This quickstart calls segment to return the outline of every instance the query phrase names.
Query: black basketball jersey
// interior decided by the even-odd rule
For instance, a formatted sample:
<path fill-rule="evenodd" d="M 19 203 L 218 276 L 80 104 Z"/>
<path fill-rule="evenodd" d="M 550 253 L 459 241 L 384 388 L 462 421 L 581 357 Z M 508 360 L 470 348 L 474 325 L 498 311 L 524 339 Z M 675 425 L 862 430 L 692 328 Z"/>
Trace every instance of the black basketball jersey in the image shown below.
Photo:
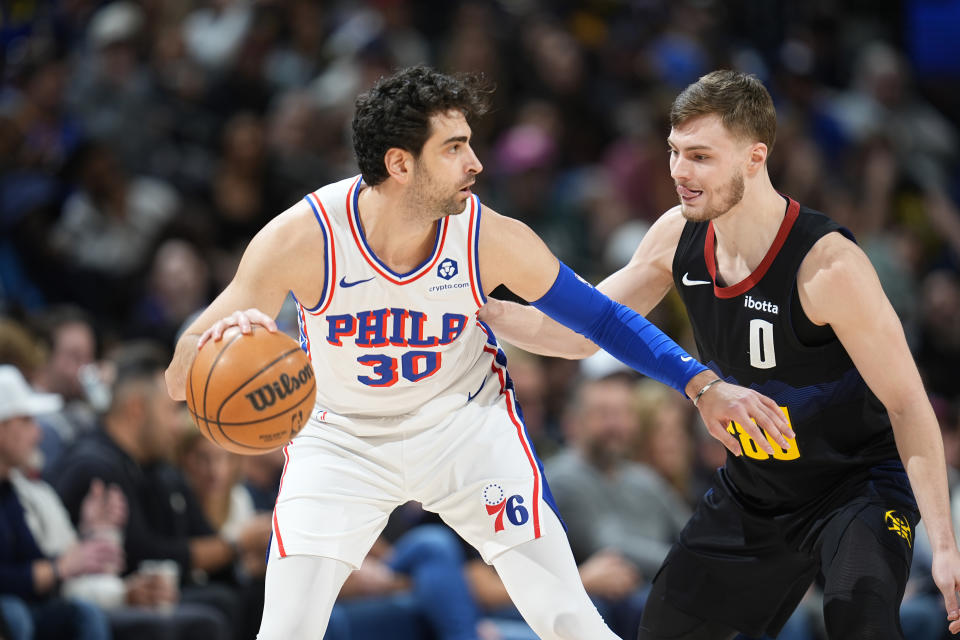
<path fill-rule="evenodd" d="M 787 198 L 787 212 L 774 241 L 760 265 L 748 278 L 731 286 L 717 285 L 713 223 L 685 223 L 673 262 L 674 281 L 688 311 L 702 362 L 729 382 L 751 388 L 774 399 L 786 414 L 797 437 L 785 451 L 771 440 L 775 454 L 769 455 L 736 424 L 727 429 L 739 438 L 745 455 L 738 457 L 728 455 L 725 470 L 737 495 L 747 504 L 758 509 L 784 511 L 799 507 L 854 479 L 866 477 L 871 468 L 883 461 L 899 460 L 887 412 L 867 386 L 840 342 L 829 328 L 817 328 L 803 314 L 796 291 L 797 275 L 801 262 L 816 241 L 829 232 L 850 233 L 825 216 Z M 827 337 L 812 344 L 799 338 L 818 331 Z"/>

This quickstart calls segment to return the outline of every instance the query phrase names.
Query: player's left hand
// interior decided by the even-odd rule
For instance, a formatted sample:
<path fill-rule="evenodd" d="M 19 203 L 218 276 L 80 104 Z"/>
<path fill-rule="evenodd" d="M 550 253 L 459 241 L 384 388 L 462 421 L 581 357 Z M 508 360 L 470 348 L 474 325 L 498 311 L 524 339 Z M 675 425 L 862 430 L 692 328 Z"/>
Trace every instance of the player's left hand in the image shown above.
<path fill-rule="evenodd" d="M 720 382 L 707 389 L 698 402 L 698 409 L 709 432 L 723 444 L 735 456 L 743 455 L 739 438 L 727 431 L 727 426 L 732 422 L 739 424 L 745 433 L 753 439 L 757 446 L 769 454 L 773 454 L 773 448 L 767 436 L 784 449 L 789 449 L 790 445 L 786 439 L 796 437 L 788 421 L 776 403 L 768 397 L 746 388 L 724 382 Z"/>
<path fill-rule="evenodd" d="M 960 634 L 960 605 L 958 601 L 957 591 L 960 590 L 960 551 L 954 548 L 947 551 L 934 552 L 932 563 L 932 576 L 944 599 L 944 605 L 947 612 L 947 619 L 949 623 L 949 630 L 951 634 Z"/>

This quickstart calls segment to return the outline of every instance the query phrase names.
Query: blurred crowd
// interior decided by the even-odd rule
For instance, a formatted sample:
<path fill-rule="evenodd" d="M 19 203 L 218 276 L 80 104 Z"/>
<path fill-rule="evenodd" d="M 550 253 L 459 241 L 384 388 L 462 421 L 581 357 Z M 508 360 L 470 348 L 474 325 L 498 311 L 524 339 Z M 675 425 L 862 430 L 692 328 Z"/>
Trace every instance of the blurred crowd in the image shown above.
<path fill-rule="evenodd" d="M 795 2 L 788 0 L 458 1 L 364 0 L 22 0 L 0 4 L 0 364 L 0 433 L 0 549 L 24 540 L 18 582 L 5 572 L 16 554 L 0 550 L 0 638 L 58 637 L 53 620 L 76 620 L 92 638 L 253 638 L 259 618 L 269 517 L 283 465 L 282 453 L 238 459 L 201 439 L 181 406 L 168 400 L 159 378 L 179 329 L 229 281 L 247 241 L 266 221 L 321 185 L 356 173 L 348 133 L 355 95 L 397 67 L 425 62 L 446 71 L 483 72 L 496 86 L 493 112 L 474 124 L 474 146 L 486 167 L 475 188 L 485 204 L 531 225 L 566 263 L 594 282 L 623 265 L 652 221 L 677 201 L 666 158 L 667 112 L 675 93 L 713 68 L 732 67 L 758 74 L 775 98 L 780 125 L 769 168 L 776 188 L 850 227 L 872 260 L 902 321 L 942 426 L 952 481 L 960 488 L 960 158 L 960 39 L 960 2 L 939 0 Z M 589 592 L 611 626 L 624 638 L 633 638 L 646 587 L 712 470 L 723 462 L 723 447 L 707 438 L 688 402 L 597 357 L 580 364 L 510 352 L 510 370 Z M 530 639 L 493 570 L 415 504 L 399 509 L 367 563 L 347 583 L 327 638 Z M 944 618 L 918 534 L 915 574 L 902 611 L 909 639 L 940 639 Z M 780 637 L 802 640 L 821 638 L 815 589 Z M 669 296 L 650 318 L 692 349 L 682 304 Z M 279 326 L 293 333 L 296 318 L 285 308 Z"/>

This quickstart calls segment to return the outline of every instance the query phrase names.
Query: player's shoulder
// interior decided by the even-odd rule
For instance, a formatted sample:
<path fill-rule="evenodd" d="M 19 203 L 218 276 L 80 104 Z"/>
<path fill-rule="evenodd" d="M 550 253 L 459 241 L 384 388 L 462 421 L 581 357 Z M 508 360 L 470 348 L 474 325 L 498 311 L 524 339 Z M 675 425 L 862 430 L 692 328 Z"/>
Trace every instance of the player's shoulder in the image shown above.
<path fill-rule="evenodd" d="M 682 212 L 681 206 L 677 205 L 661 214 L 653 224 L 651 230 L 656 229 L 664 233 L 674 233 L 679 237 L 680 234 L 687 221 Z"/>
<path fill-rule="evenodd" d="M 502 214 L 491 208 L 481 204 L 483 213 L 480 219 L 480 233 L 481 237 L 487 236 L 492 240 L 499 238 L 503 240 L 504 234 L 509 234 L 517 229 L 527 227 L 525 223 L 515 218 Z"/>
<path fill-rule="evenodd" d="M 293 233 L 306 234 L 307 237 L 300 236 L 287 239 L 293 241 L 300 240 L 313 241 L 309 237 L 316 233 L 322 233 L 319 220 L 325 220 L 324 224 L 329 224 L 327 214 L 344 207 L 344 203 L 349 192 L 360 181 L 360 176 L 353 176 L 324 185 L 306 194 L 268 223 L 264 229 L 266 233 L 285 235 Z"/>
<path fill-rule="evenodd" d="M 856 243 L 839 231 L 831 231 L 816 240 L 801 262 L 797 275 L 798 283 L 804 290 L 832 295 L 835 292 L 856 284 L 861 276 L 874 270 L 869 259 Z"/>
<path fill-rule="evenodd" d="M 814 242 L 801 263 L 801 270 L 805 267 L 819 270 L 841 268 L 866 257 L 858 245 L 837 229 L 824 234 Z"/>
<path fill-rule="evenodd" d="M 650 253 L 662 250 L 671 255 L 678 245 L 687 221 L 682 214 L 681 207 L 678 205 L 664 212 L 650 227 L 644 235 L 634 259 L 648 260 Z"/>
<path fill-rule="evenodd" d="M 333 205 L 340 205 L 343 201 L 345 196 L 357 185 L 360 180 L 360 175 L 355 175 L 326 184 L 305 195 L 305 199 L 315 197 L 322 202 L 324 206 Z"/>

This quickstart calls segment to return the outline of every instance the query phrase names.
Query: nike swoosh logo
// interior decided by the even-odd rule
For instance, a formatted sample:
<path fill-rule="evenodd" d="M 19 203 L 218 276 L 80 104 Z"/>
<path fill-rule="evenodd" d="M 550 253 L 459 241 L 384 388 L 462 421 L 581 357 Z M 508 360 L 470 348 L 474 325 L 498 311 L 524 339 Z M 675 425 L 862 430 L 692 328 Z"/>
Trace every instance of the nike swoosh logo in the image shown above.
<path fill-rule="evenodd" d="M 352 287 L 363 283 L 368 282 L 374 279 L 374 277 L 367 278 L 367 279 L 350 282 L 346 281 L 345 277 L 342 277 L 340 281 L 340 286 L 344 288 Z"/>
<path fill-rule="evenodd" d="M 687 271 L 682 277 L 681 283 L 685 285 L 690 286 L 703 285 L 712 284 L 712 281 L 698 280 L 693 280 L 689 279 L 689 275 Z"/>
<path fill-rule="evenodd" d="M 694 359 L 693 358 L 692 356 L 681 356 L 680 359 L 684 362 L 688 362 Z"/>
<path fill-rule="evenodd" d="M 473 393 L 472 394 L 468 393 L 468 402 L 472 401 L 479 393 L 483 388 L 486 382 L 487 378 L 484 378 L 483 381 L 477 391 Z"/>

